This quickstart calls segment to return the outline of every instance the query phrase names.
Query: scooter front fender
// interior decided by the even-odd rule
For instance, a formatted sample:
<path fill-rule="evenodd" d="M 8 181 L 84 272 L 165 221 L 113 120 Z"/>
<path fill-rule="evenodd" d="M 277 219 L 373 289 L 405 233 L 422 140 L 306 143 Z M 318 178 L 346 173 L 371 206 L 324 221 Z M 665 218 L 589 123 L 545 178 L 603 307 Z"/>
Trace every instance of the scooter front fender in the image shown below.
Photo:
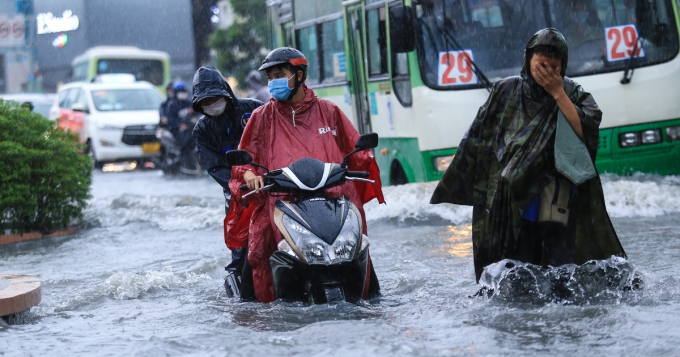
<path fill-rule="evenodd" d="M 276 298 L 288 301 L 298 301 L 314 303 L 327 303 L 325 289 L 340 287 L 347 302 L 357 302 L 363 298 L 368 265 L 368 248 L 365 248 L 356 258 L 350 262 L 328 265 L 309 265 L 282 251 L 277 251 L 270 257 L 270 263 Z"/>

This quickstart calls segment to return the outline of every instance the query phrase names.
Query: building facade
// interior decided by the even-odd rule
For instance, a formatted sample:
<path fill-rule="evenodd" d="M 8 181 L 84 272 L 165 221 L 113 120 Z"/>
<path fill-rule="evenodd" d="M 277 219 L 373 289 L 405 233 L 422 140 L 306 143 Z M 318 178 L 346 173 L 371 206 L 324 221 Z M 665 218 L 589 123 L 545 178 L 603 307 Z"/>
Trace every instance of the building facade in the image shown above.
<path fill-rule="evenodd" d="M 170 55 L 172 78 L 190 81 L 194 71 L 194 44 L 192 28 L 191 1 L 184 0 L 0 0 L 0 92 L 11 93 L 26 91 L 35 92 L 54 92 L 59 84 L 69 82 L 71 78 L 71 61 L 91 47 L 100 46 L 135 46 L 143 49 L 164 51 Z"/>

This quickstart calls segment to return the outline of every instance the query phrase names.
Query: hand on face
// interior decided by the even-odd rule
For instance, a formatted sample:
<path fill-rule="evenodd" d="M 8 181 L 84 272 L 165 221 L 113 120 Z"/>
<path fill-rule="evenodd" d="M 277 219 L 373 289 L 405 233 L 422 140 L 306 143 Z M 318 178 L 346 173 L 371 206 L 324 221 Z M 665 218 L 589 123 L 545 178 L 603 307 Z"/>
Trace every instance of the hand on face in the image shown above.
<path fill-rule="evenodd" d="M 531 73 L 536 82 L 544 88 L 551 96 L 556 97 L 563 93 L 563 80 L 561 76 L 561 65 L 552 64 L 547 61 L 543 61 L 539 58 L 531 61 Z"/>

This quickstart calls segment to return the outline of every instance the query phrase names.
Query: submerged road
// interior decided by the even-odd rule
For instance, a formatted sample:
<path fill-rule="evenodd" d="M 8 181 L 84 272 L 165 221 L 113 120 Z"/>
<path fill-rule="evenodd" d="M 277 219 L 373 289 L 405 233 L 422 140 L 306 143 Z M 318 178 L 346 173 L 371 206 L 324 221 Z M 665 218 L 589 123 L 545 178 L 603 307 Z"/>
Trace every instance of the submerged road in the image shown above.
<path fill-rule="evenodd" d="M 29 324 L 0 328 L 0 355 L 186 355 L 425 355 L 630 355 L 667 356 L 680 355 L 680 283 L 680 177 L 604 176 L 605 197 L 612 220 L 637 274 L 645 280 L 643 291 L 623 291 L 604 287 L 587 298 L 566 305 L 537 299 L 470 298 L 478 289 L 473 273 L 469 208 L 427 204 L 435 183 L 386 188 L 387 206 L 367 205 L 372 255 L 384 296 L 362 305 L 306 306 L 276 302 L 270 304 L 244 303 L 226 298 L 223 288 L 224 267 L 229 253 L 222 240 L 223 200 L 220 187 L 209 178 L 170 179 L 155 171 L 94 175 L 93 196 L 84 218 L 83 229 L 74 235 L 0 247 L 0 273 L 24 274 L 39 277 L 42 283 L 42 303 L 33 309 Z"/>

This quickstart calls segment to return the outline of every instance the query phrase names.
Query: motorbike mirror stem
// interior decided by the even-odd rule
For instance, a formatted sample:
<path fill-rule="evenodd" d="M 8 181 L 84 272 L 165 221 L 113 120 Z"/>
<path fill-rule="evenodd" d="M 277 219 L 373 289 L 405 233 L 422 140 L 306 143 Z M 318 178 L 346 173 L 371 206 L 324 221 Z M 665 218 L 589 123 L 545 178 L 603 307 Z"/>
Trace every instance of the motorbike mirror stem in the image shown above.
<path fill-rule="evenodd" d="M 352 155 L 360 151 L 365 150 L 361 148 L 358 148 L 348 154 L 343 158 L 343 163 L 342 161 L 341 167 L 346 169 L 348 166 L 347 159 Z"/>
<path fill-rule="evenodd" d="M 265 170 L 267 174 L 270 172 L 268 168 L 266 167 L 253 162 L 251 162 L 250 165 L 261 168 Z"/>

